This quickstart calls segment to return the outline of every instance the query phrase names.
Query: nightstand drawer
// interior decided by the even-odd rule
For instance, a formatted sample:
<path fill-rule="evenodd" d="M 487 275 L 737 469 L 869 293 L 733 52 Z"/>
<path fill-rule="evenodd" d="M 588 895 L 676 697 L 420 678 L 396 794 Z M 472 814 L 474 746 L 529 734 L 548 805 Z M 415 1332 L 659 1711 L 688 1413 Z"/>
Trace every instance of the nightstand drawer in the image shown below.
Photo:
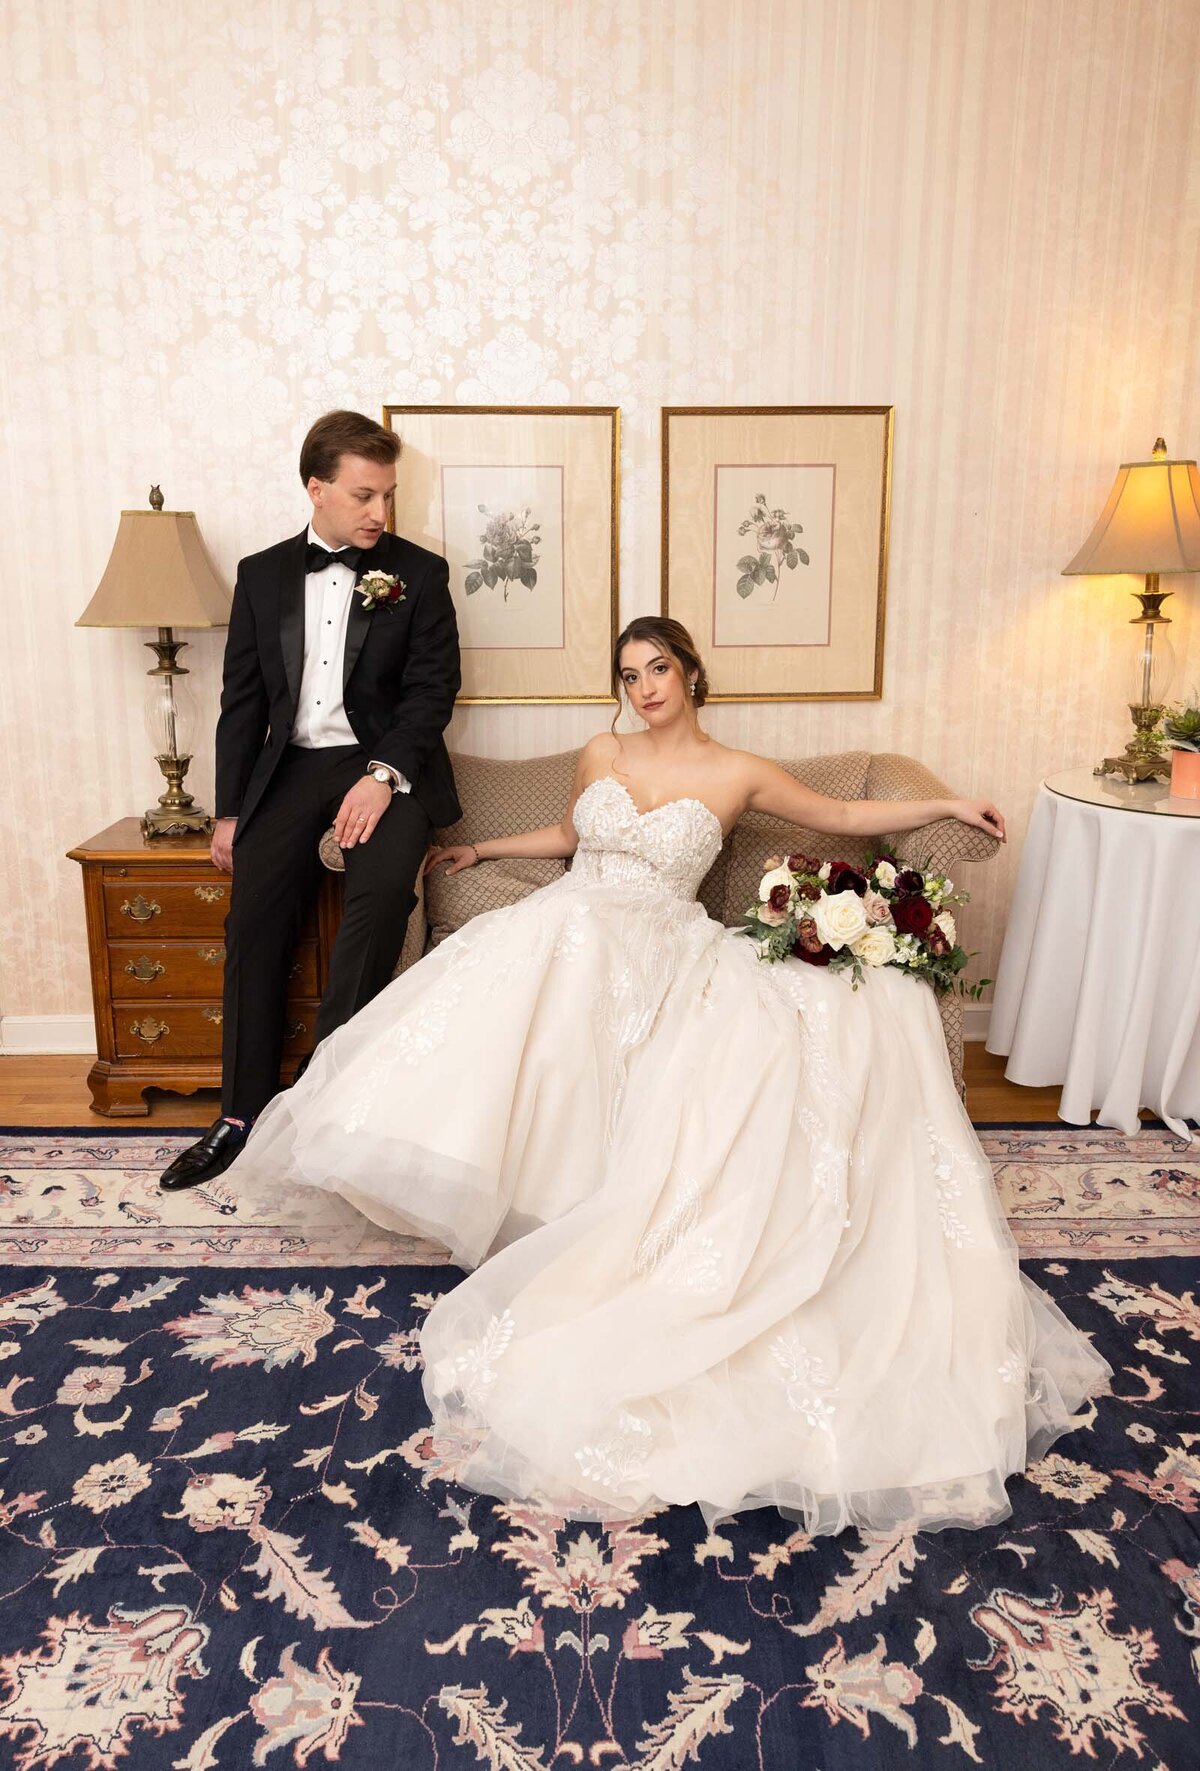
<path fill-rule="evenodd" d="M 209 937 L 219 944 L 229 906 L 231 889 L 230 880 L 150 880 L 139 878 L 118 882 L 104 881 L 105 927 L 110 940 L 135 939 L 141 930 L 154 941 L 192 936 Z"/>
<path fill-rule="evenodd" d="M 221 993 L 225 948 L 222 941 L 169 942 L 148 940 L 109 942 L 111 993 L 114 1000 L 137 1001 L 160 999 L 212 999 Z M 318 993 L 317 943 L 314 939 L 298 943 L 289 977 L 288 995 L 299 998 L 315 998 Z"/>
<path fill-rule="evenodd" d="M 128 1003 L 113 1009 L 114 1043 L 117 1057 L 129 1059 L 152 1055 L 158 1058 L 220 1058 L 223 1014 L 220 1002 L 201 1003 L 164 1000 L 158 1004 Z M 288 1002 L 285 1018 L 284 1052 L 293 1056 L 309 1050 L 313 1044 L 317 1009 L 315 1002 Z"/>

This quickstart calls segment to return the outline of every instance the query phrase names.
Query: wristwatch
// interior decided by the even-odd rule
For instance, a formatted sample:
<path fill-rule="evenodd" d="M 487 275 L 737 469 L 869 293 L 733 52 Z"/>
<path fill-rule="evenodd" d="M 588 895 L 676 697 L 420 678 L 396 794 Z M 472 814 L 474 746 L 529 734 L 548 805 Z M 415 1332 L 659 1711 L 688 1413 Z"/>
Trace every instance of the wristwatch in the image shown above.
<path fill-rule="evenodd" d="M 394 792 L 397 785 L 390 770 L 381 766 L 375 766 L 370 772 L 373 779 L 379 783 L 391 786 Z"/>

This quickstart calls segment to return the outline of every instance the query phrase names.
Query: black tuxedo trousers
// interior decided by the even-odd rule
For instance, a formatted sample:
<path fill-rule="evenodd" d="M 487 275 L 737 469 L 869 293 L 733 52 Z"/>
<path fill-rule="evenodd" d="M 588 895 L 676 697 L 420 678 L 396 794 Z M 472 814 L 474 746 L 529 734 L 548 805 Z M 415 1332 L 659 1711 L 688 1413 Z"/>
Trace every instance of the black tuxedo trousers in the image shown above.
<path fill-rule="evenodd" d="M 317 845 L 351 786 L 367 772 L 369 760 L 358 744 L 312 750 L 288 745 L 247 826 L 236 835 L 231 900 L 225 933 L 222 1114 L 253 1119 L 278 1090 L 285 1026 L 287 981 L 298 936 L 322 875 Z M 388 984 L 400 953 L 431 828 L 429 816 L 414 794 L 396 793 L 368 841 L 343 851 L 346 863 L 344 909 L 317 1020 L 316 1037 L 323 1040 Z"/>

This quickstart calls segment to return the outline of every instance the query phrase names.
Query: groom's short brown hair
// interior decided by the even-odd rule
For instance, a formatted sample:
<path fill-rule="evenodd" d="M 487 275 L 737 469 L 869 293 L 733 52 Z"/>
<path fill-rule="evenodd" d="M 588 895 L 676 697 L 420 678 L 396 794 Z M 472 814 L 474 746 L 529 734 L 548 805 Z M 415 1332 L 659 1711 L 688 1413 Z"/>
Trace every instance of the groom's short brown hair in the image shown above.
<path fill-rule="evenodd" d="M 300 452 L 299 471 L 302 483 L 306 485 L 312 477 L 329 482 L 336 477 L 341 455 L 352 454 L 383 465 L 388 465 L 396 461 L 401 451 L 401 440 L 396 434 L 365 415 L 351 410 L 334 410 L 323 415 L 310 427 Z"/>

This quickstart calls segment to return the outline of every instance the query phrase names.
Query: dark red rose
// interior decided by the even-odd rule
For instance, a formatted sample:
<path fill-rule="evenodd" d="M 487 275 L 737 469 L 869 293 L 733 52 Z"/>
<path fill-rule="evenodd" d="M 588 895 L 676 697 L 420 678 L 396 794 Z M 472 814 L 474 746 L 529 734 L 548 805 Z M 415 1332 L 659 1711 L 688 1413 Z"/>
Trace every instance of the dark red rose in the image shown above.
<path fill-rule="evenodd" d="M 906 869 L 898 873 L 895 883 L 895 891 L 899 896 L 918 895 L 922 893 L 924 886 L 923 874 L 913 869 Z"/>
<path fill-rule="evenodd" d="M 941 928 L 934 926 L 929 933 L 928 944 L 931 953 L 936 957 L 946 956 L 951 950 L 951 945 L 945 933 Z"/>
<path fill-rule="evenodd" d="M 813 880 L 802 880 L 797 887 L 797 895 L 802 900 L 811 902 L 819 900 L 822 895 L 822 888 Z"/>
<path fill-rule="evenodd" d="M 867 881 L 865 875 L 858 869 L 845 862 L 834 862 L 832 866 L 828 886 L 830 893 L 834 894 L 849 890 L 863 897 L 867 889 Z"/>
<path fill-rule="evenodd" d="M 823 943 L 815 952 L 803 947 L 798 940 L 793 946 L 792 951 L 793 955 L 802 961 L 811 965 L 820 966 L 828 966 L 833 956 L 833 949 Z"/>
<path fill-rule="evenodd" d="M 807 963 L 822 966 L 828 965 L 832 957 L 833 950 L 823 942 L 811 917 L 803 917 L 798 924 L 797 937 L 792 949 L 794 955 Z"/>
<path fill-rule="evenodd" d="M 933 922 L 933 911 L 927 900 L 920 896 L 910 895 L 895 899 L 890 906 L 894 926 L 902 933 L 924 936 Z"/>
<path fill-rule="evenodd" d="M 819 870 L 820 862 L 812 857 L 797 853 L 788 855 L 786 864 L 791 872 L 804 874 L 816 874 Z"/>
<path fill-rule="evenodd" d="M 770 908 L 775 911 L 784 911 L 788 908 L 789 898 L 789 889 L 786 885 L 778 884 L 771 889 L 768 901 Z"/>

